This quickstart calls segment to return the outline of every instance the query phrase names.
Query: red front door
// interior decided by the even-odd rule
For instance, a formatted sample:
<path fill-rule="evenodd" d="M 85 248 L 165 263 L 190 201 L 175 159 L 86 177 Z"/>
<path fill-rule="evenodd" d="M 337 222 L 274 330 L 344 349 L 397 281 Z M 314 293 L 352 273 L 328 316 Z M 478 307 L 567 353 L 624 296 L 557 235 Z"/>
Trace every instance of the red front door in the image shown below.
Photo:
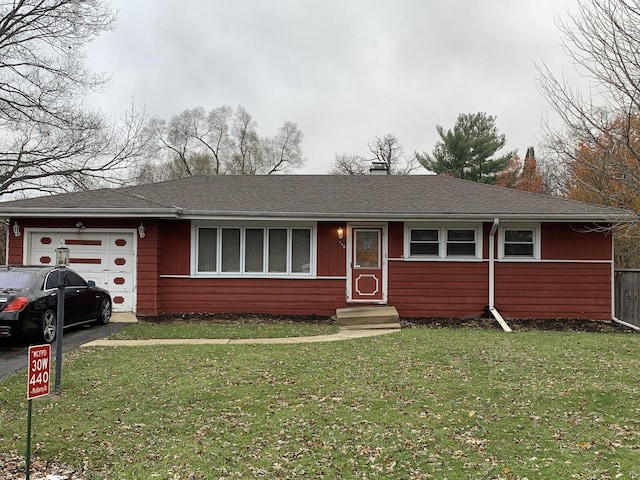
<path fill-rule="evenodd" d="M 382 249 L 382 228 L 355 228 L 354 226 L 353 231 L 351 273 L 351 301 L 356 301 L 361 302 L 368 301 L 376 303 L 384 301 Z"/>

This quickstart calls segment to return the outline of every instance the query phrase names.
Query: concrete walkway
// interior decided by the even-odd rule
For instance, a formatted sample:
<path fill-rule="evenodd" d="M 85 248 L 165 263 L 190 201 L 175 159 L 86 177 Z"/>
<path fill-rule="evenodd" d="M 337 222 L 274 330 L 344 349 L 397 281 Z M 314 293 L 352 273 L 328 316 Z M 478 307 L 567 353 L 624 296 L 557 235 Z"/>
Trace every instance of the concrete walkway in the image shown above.
<path fill-rule="evenodd" d="M 83 347 L 106 346 L 143 346 L 166 345 L 236 345 L 259 344 L 285 344 L 318 343 L 361 338 L 377 336 L 393 333 L 399 331 L 399 329 L 345 329 L 341 328 L 338 332 L 334 334 L 300 337 L 274 338 L 240 339 L 158 339 L 136 340 L 112 340 L 104 339 L 96 340 L 80 345 Z M 111 321 L 115 323 L 135 323 L 137 320 L 133 314 L 117 313 L 112 316 Z"/>

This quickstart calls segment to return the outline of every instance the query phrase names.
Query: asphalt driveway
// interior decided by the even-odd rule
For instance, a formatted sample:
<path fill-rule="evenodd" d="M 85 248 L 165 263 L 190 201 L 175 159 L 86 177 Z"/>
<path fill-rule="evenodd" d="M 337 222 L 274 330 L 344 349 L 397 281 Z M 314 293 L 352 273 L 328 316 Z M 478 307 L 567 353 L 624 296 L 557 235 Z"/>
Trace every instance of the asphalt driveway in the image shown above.
<path fill-rule="evenodd" d="M 0 381 L 4 380 L 16 372 L 27 367 L 28 355 L 28 348 L 30 344 L 40 344 L 43 342 L 30 342 L 27 340 L 18 341 L 11 339 L 0 339 Z M 65 330 L 63 337 L 63 353 L 72 350 L 82 344 L 107 337 L 125 326 L 125 323 L 110 322 L 108 325 L 82 326 Z M 55 341 L 52 345 L 52 355 L 55 355 L 56 349 Z"/>

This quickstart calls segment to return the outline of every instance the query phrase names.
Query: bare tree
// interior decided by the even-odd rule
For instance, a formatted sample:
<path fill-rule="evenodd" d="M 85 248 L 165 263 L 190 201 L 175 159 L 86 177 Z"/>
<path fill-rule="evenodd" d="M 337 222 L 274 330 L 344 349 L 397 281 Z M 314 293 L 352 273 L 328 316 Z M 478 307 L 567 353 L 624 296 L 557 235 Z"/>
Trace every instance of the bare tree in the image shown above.
<path fill-rule="evenodd" d="M 155 142 L 157 156 L 163 159 L 160 163 L 148 161 L 140 165 L 135 176 L 137 182 L 155 181 L 201 174 L 272 174 L 297 168 L 303 165 L 305 160 L 302 154 L 302 142 L 304 137 L 297 124 L 286 121 L 274 137 L 260 138 L 257 131 L 257 124 L 249 112 L 243 106 L 238 106 L 234 111 L 228 105 L 212 109 L 208 113 L 201 107 L 186 110 L 172 117 L 168 122 L 158 117 L 151 119 L 148 123 L 148 129 Z"/>
<path fill-rule="evenodd" d="M 301 167 L 305 161 L 302 152 L 301 144 L 304 136 L 297 124 L 290 122 L 286 122 L 274 137 L 261 139 L 261 147 L 260 164 L 257 173 L 270 174 L 287 171 L 293 168 Z"/>
<path fill-rule="evenodd" d="M 346 154 L 336 154 L 335 160 L 329 173 L 335 175 L 364 175 L 368 174 L 371 167 L 371 160 L 368 160 L 358 155 Z"/>
<path fill-rule="evenodd" d="M 420 167 L 418 162 L 415 157 L 406 158 L 403 153 L 403 149 L 400 145 L 396 136 L 391 134 L 387 134 L 382 137 L 376 137 L 374 141 L 368 144 L 370 152 L 375 156 L 373 161 L 384 165 L 388 175 L 407 175 L 411 173 L 415 170 Z"/>
<path fill-rule="evenodd" d="M 207 115 L 207 119 L 204 131 L 200 131 L 196 130 L 195 136 L 213 157 L 215 162 L 214 172 L 216 175 L 222 173 L 222 169 L 227 157 L 232 143 L 229 137 L 229 122 L 232 116 L 232 109 L 228 106 L 223 106 L 212 109 Z"/>
<path fill-rule="evenodd" d="M 564 44 L 566 52 L 580 74 L 590 80 L 590 87 L 587 91 L 579 89 L 553 74 L 545 64 L 539 67 L 538 85 L 542 93 L 564 124 L 561 129 L 545 125 L 545 147 L 553 156 L 558 171 L 566 177 L 571 175 L 573 163 L 579 158 L 581 147 L 604 153 L 621 149 L 626 150 L 625 157 L 634 157 L 636 165 L 640 161 L 638 119 L 640 112 L 640 0 L 589 0 L 579 2 L 577 12 L 568 21 L 560 23 L 560 28 L 564 35 Z M 625 177 L 626 186 L 640 194 L 640 179 L 631 163 L 616 169 L 610 169 L 611 174 Z M 602 171 L 602 158 L 594 154 L 590 159 L 580 158 L 583 168 L 592 168 L 596 172 Z M 612 155 L 606 162 L 616 162 Z"/>
<path fill-rule="evenodd" d="M 367 158 L 358 155 L 342 154 L 336 154 L 334 163 L 329 173 L 340 175 L 360 175 L 369 174 L 372 168 L 378 168 L 384 170 L 387 175 L 408 175 L 420 167 L 419 163 L 415 157 L 408 158 L 404 156 L 403 149 L 395 135 L 387 134 L 382 137 L 377 137 L 367 145 L 372 156 L 373 157 Z"/>
<path fill-rule="evenodd" d="M 640 0 L 579 0 L 576 13 L 560 25 L 564 38 L 564 47 L 579 74 L 590 81 L 588 90 L 578 89 L 562 77 L 558 78 L 544 65 L 540 66 L 538 82 L 540 90 L 563 123 L 562 129 L 545 126 L 545 147 L 554 160 L 556 170 L 563 178 L 561 185 L 570 197 L 640 212 L 640 109 Z M 638 245 L 639 229 L 631 224 L 618 229 L 617 245 Z"/>
<path fill-rule="evenodd" d="M 50 192 L 88 188 L 106 181 L 123 181 L 126 172 L 144 151 L 146 144 L 142 135 L 144 114 L 132 108 L 120 122 L 108 119 L 97 112 L 87 111 L 82 104 L 86 93 L 104 86 L 108 79 L 87 69 L 84 65 L 84 48 L 96 37 L 113 26 L 115 14 L 105 0 L 50 0 L 22 0 L 0 3 L 0 132 L 0 195 L 25 194 L 31 191 Z"/>
<path fill-rule="evenodd" d="M 257 124 L 247 110 L 239 105 L 236 109 L 231 130 L 231 137 L 234 144 L 234 151 L 227 166 L 227 172 L 234 174 L 256 174 L 258 169 L 260 149 L 259 146 L 259 138 L 257 132 Z"/>
<path fill-rule="evenodd" d="M 191 115 L 193 111 L 186 110 L 180 114 L 173 116 L 168 122 L 156 116 L 149 121 L 149 130 L 154 139 L 158 142 L 159 146 L 158 151 L 162 149 L 168 151 L 173 162 L 177 162 L 181 164 L 181 169 L 185 171 L 187 175 L 192 175 L 191 170 L 187 158 L 191 140 L 190 129 L 193 119 Z"/>

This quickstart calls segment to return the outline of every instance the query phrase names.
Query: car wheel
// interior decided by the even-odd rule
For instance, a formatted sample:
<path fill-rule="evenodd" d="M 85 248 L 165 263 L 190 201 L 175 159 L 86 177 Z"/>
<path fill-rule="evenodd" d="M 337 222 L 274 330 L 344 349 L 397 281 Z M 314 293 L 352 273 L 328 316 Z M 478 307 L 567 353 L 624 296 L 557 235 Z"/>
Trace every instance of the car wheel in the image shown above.
<path fill-rule="evenodd" d="M 98 312 L 98 323 L 105 325 L 109 323 L 112 313 L 111 303 L 109 299 L 104 299 Z"/>
<path fill-rule="evenodd" d="M 43 314 L 41 320 L 41 335 L 43 340 L 48 343 L 52 343 L 55 339 L 56 335 L 57 324 L 56 315 L 53 310 L 46 310 Z"/>

